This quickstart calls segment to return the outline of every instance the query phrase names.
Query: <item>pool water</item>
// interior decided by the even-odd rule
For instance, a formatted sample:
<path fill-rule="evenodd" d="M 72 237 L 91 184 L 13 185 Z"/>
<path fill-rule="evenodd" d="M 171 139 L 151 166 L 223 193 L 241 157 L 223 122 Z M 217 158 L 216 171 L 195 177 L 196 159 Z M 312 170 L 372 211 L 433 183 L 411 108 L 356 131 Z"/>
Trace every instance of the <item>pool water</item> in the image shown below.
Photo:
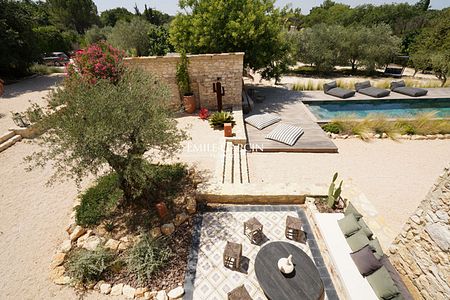
<path fill-rule="evenodd" d="M 328 120 L 343 117 L 350 117 L 363 118 L 372 114 L 382 115 L 388 118 L 412 118 L 420 114 L 427 113 L 435 113 L 435 118 L 450 118 L 450 99 L 406 99 L 372 100 L 320 101 L 303 101 L 318 120 Z"/>

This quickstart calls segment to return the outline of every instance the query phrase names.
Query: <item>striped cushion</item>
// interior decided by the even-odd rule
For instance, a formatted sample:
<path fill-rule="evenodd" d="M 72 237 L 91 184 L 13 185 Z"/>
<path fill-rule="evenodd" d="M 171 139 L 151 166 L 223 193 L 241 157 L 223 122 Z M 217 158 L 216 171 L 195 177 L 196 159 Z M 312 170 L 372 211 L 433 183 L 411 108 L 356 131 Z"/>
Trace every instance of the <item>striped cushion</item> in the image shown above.
<path fill-rule="evenodd" d="M 274 115 L 268 114 L 262 114 L 258 115 L 253 115 L 245 119 L 245 122 L 261 131 L 262 129 L 280 121 L 282 119 L 279 117 Z"/>
<path fill-rule="evenodd" d="M 294 145 L 298 139 L 304 132 L 302 128 L 300 127 L 295 126 L 287 124 L 279 124 L 275 129 L 266 136 L 266 139 L 268 139 L 280 142 L 286 144 L 290 146 Z"/>

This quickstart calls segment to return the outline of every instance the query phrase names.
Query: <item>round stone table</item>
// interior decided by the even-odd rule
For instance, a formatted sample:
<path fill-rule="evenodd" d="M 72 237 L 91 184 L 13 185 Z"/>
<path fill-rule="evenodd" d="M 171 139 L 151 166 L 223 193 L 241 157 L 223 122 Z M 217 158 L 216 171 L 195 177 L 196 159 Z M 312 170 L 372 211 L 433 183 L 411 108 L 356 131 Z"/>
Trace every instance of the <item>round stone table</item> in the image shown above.
<path fill-rule="evenodd" d="M 318 271 L 315 265 L 308 255 L 298 247 L 288 242 L 271 242 L 261 248 L 256 257 L 255 262 L 255 268 L 256 276 L 261 287 L 268 298 L 274 300 L 287 300 L 300 299 L 305 300 L 309 299 L 313 300 L 324 299 L 324 287 Z M 292 254 L 292 260 L 295 267 L 294 271 L 290 274 L 286 275 L 280 272 L 277 265 L 279 259 L 287 257 Z"/>

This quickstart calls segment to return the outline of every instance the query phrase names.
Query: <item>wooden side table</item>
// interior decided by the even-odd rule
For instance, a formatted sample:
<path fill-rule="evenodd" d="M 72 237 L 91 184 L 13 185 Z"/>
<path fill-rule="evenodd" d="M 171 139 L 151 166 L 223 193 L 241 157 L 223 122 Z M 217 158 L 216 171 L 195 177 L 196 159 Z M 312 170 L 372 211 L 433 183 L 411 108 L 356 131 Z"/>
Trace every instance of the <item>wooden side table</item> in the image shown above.
<path fill-rule="evenodd" d="M 306 240 L 306 236 L 304 232 L 302 230 L 302 223 L 300 219 L 295 217 L 289 216 L 288 215 L 286 219 L 286 223 L 285 234 L 286 238 L 299 242 L 305 242 Z"/>
<path fill-rule="evenodd" d="M 234 289 L 228 293 L 228 300 L 252 300 L 252 299 L 244 285 L 242 285 Z"/>
<path fill-rule="evenodd" d="M 260 244 L 263 238 L 263 225 L 254 217 L 243 223 L 245 224 L 244 225 L 244 234 L 249 238 L 252 243 L 256 244 Z"/>
<path fill-rule="evenodd" d="M 238 270 L 240 266 L 240 262 L 242 257 L 242 245 L 237 243 L 227 241 L 223 255 L 223 262 L 225 267 L 235 270 Z"/>

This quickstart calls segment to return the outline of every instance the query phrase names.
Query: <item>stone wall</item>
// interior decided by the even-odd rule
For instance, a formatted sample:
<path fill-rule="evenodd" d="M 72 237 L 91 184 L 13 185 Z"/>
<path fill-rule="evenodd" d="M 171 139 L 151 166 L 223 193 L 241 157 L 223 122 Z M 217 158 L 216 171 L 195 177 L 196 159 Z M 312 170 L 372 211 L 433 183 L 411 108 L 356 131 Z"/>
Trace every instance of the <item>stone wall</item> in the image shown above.
<path fill-rule="evenodd" d="M 219 76 L 221 83 L 225 90 L 225 95 L 223 99 L 224 108 L 231 107 L 234 105 L 241 105 L 243 64 L 244 53 L 222 53 L 220 54 L 212 54 L 188 55 L 189 63 L 188 67 L 192 89 L 196 97 L 197 107 L 205 107 L 213 110 L 217 108 L 216 94 L 213 91 L 213 84 Z M 165 82 L 170 88 L 172 95 L 171 101 L 173 106 L 177 107 L 181 104 L 176 78 L 176 66 L 180 59 L 180 55 L 172 55 L 170 56 L 138 57 L 134 58 L 126 58 L 126 63 L 130 65 L 137 65 L 154 74 Z"/>
<path fill-rule="evenodd" d="M 389 249 L 391 254 L 390 258 L 392 262 L 404 278 L 407 284 L 409 283 L 416 295 L 426 299 L 434 299 L 438 300 L 450 299 L 450 228 L 449 224 L 450 204 L 450 169 L 446 168 L 444 173 L 440 177 L 427 196 L 421 203 L 419 207 L 407 222 L 400 235 L 395 239 L 394 243 Z"/>

